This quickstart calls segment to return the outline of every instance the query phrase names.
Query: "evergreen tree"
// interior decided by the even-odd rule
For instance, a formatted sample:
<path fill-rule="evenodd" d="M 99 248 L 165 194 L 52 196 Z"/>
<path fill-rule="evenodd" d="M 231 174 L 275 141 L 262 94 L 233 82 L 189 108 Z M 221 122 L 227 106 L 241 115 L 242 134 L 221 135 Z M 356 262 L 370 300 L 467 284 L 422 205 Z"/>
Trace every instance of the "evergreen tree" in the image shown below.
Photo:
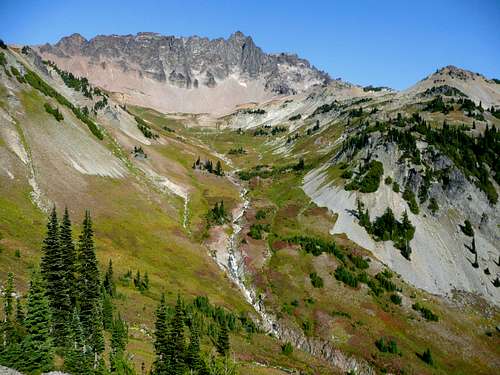
<path fill-rule="evenodd" d="M 111 341 L 110 361 L 110 365 L 111 373 L 115 373 L 117 374 L 124 375 L 135 374 L 131 365 L 130 365 L 125 357 L 125 350 L 128 338 L 128 331 L 127 326 L 120 316 L 113 322 Z"/>
<path fill-rule="evenodd" d="M 149 278 L 148 273 L 146 270 L 144 277 L 143 283 L 144 285 L 144 289 L 147 290 L 149 289 Z"/>
<path fill-rule="evenodd" d="M 112 262 L 110 258 L 108 266 L 103 282 L 103 286 L 105 290 L 109 296 L 114 297 L 115 295 L 116 289 L 113 278 L 113 271 Z"/>
<path fill-rule="evenodd" d="M 178 294 L 174 315 L 172 319 L 170 331 L 168 336 L 167 351 L 167 360 L 169 373 L 177 375 L 183 374 L 186 368 L 184 358 L 185 360 L 184 321 L 184 313 L 180 296 Z"/>
<path fill-rule="evenodd" d="M 22 371 L 29 372 L 42 372 L 52 369 L 53 359 L 52 339 L 50 335 L 51 319 L 51 312 L 43 283 L 39 273 L 34 271 L 31 280 L 27 303 L 27 311 L 25 323 L 27 334 L 22 343 L 22 358 L 20 358 L 17 368 Z"/>
<path fill-rule="evenodd" d="M 4 321 L 10 321 L 13 311 L 13 302 L 14 286 L 13 279 L 14 281 L 14 276 L 12 272 L 9 272 L 8 275 L 7 282 L 5 288 L 3 292 L 4 296 Z"/>
<path fill-rule="evenodd" d="M 100 282 L 98 266 L 93 239 L 93 233 L 90 213 L 86 211 L 83 223 L 83 229 L 79 238 L 78 251 L 78 269 L 77 288 L 79 291 L 80 317 L 83 329 L 85 339 L 94 346 L 100 346 L 100 344 L 92 339 L 93 336 L 99 340 L 102 338 L 102 331 L 100 335 L 97 331 L 99 326 L 102 327 L 102 320 L 96 322 L 95 319 L 102 319 L 101 315 L 99 312 L 100 308 L 99 304 L 101 295 L 100 290 Z"/>
<path fill-rule="evenodd" d="M 223 176 L 222 164 L 221 163 L 219 159 L 216 164 L 215 173 L 218 176 Z"/>
<path fill-rule="evenodd" d="M 169 327 L 167 317 L 167 308 L 165 300 L 165 297 L 162 293 L 161 299 L 156 311 L 155 332 L 155 340 L 154 347 L 155 345 L 156 358 L 153 365 L 153 374 L 162 374 L 166 373 L 167 369 L 167 357 L 168 339 Z"/>
<path fill-rule="evenodd" d="M 71 222 L 67 207 L 66 207 L 59 230 L 59 239 L 61 250 L 63 268 L 62 270 L 64 279 L 69 293 L 72 309 L 75 305 L 77 292 L 76 287 L 76 280 L 75 276 L 76 272 L 76 253 L 72 235 Z"/>
<path fill-rule="evenodd" d="M 83 331 L 78 312 L 76 307 L 73 312 L 70 327 L 69 343 L 67 351 L 65 355 L 64 370 L 74 375 L 86 375 L 92 372 L 92 354 L 84 342 Z"/>
<path fill-rule="evenodd" d="M 23 308 L 20 297 L 17 297 L 16 300 L 16 321 L 20 326 L 24 326 L 25 316 Z"/>
<path fill-rule="evenodd" d="M 55 205 L 51 213 L 47 226 L 47 234 L 42 247 L 43 253 L 41 267 L 42 275 L 46 283 L 47 295 L 51 309 L 53 328 L 53 334 L 56 346 L 65 346 L 68 329 L 66 320 L 71 311 L 71 304 L 68 285 L 65 278 L 66 272 L 66 266 L 63 261 L 63 257 L 59 237 L 59 227 Z"/>
<path fill-rule="evenodd" d="M 200 344 L 199 331 L 198 324 L 196 320 L 194 320 L 191 325 L 190 330 L 190 341 L 186 353 L 186 357 L 185 361 L 190 370 L 195 371 L 200 371 L 203 366 L 202 360 L 200 354 Z"/>
<path fill-rule="evenodd" d="M 229 352 L 229 346 L 230 348 L 229 339 L 229 335 L 228 330 L 227 323 L 224 322 L 221 326 L 220 330 L 216 344 L 216 346 L 218 353 L 226 357 Z"/>
<path fill-rule="evenodd" d="M 111 297 L 107 292 L 105 289 L 102 294 L 103 298 L 102 299 L 102 308 L 103 322 L 103 326 L 105 330 L 108 330 L 112 328 L 113 320 L 113 305 Z"/>

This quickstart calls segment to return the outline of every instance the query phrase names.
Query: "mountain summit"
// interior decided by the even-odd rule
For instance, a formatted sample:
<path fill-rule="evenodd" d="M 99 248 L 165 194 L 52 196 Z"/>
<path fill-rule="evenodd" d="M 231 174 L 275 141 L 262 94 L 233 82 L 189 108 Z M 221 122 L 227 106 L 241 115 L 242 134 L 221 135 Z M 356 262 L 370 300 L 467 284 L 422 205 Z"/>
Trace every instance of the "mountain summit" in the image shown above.
<path fill-rule="evenodd" d="M 135 35 L 100 35 L 88 40 L 76 33 L 63 38 L 54 45 L 46 44 L 37 48 L 43 58 L 53 61 L 63 68 L 81 76 L 87 77 L 89 81 L 110 91 L 120 93 L 125 102 L 149 106 L 163 111 L 176 112 L 211 112 L 220 113 L 232 110 L 237 104 L 265 100 L 277 95 L 288 95 L 303 91 L 314 85 L 329 83 L 330 77 L 312 66 L 308 61 L 293 54 L 267 54 L 257 47 L 251 37 L 237 31 L 228 38 L 210 39 L 196 36 L 186 37 L 166 36 L 149 32 L 142 32 Z"/>

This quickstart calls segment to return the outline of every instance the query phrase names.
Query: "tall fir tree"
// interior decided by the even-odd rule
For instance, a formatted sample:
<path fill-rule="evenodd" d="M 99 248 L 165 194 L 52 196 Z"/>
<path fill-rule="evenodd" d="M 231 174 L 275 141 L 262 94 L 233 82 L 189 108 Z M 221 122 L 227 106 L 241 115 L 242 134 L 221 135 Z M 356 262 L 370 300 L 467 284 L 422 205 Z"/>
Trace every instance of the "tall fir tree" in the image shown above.
<path fill-rule="evenodd" d="M 71 315 L 71 305 L 68 286 L 65 279 L 65 267 L 62 254 L 59 236 L 59 226 L 55 205 L 50 215 L 47 227 L 47 234 L 42 247 L 43 253 L 41 265 L 41 272 L 46 284 L 47 295 L 51 309 L 53 328 L 53 334 L 56 346 L 65 346 L 68 331 L 67 316 Z"/>
<path fill-rule="evenodd" d="M 171 326 L 168 338 L 167 357 L 170 374 L 175 375 L 183 375 L 186 368 L 185 359 L 185 348 L 184 325 L 184 315 L 183 304 L 180 295 L 178 294 L 174 315 L 171 322 Z"/>
<path fill-rule="evenodd" d="M 185 358 L 186 364 L 191 371 L 198 373 L 202 370 L 203 366 L 203 362 L 201 358 L 200 351 L 200 344 L 199 329 L 197 320 L 193 319 L 190 329 L 190 341 L 187 349 Z"/>
<path fill-rule="evenodd" d="M 66 206 L 59 230 L 59 238 L 63 268 L 62 270 L 64 279 L 68 290 L 72 309 L 76 306 L 77 293 L 76 284 L 76 252 L 73 240 L 71 224 L 68 210 Z"/>
<path fill-rule="evenodd" d="M 20 358 L 17 368 L 22 371 L 29 372 L 41 372 L 50 370 L 53 365 L 53 352 L 52 339 L 50 334 L 51 320 L 51 311 L 42 279 L 38 272 L 34 272 L 31 277 L 30 288 L 28 293 L 26 318 L 25 323 L 27 334 L 22 343 L 22 358 Z"/>
<path fill-rule="evenodd" d="M 220 331 L 217 339 L 216 346 L 218 353 L 224 356 L 227 356 L 229 352 L 230 345 L 229 340 L 229 336 L 227 324 L 226 322 L 223 322 L 220 328 Z"/>
<path fill-rule="evenodd" d="M 92 366 L 93 356 L 89 348 L 85 345 L 82 326 L 80 321 L 78 309 L 76 307 L 72 314 L 70 326 L 69 344 L 65 355 L 64 366 L 64 370 L 74 375 L 86 375 L 92 373 Z"/>
<path fill-rule="evenodd" d="M 165 374 L 167 370 L 167 361 L 168 339 L 169 328 L 167 312 L 167 307 L 164 294 L 162 294 L 161 299 L 156 311 L 155 332 L 155 344 L 154 342 L 156 357 L 153 366 L 153 374 L 157 375 L 161 374 Z"/>
<path fill-rule="evenodd" d="M 7 276 L 7 280 L 6 285 L 3 292 L 4 296 L 4 321 L 9 321 L 12 319 L 12 315 L 14 307 L 13 303 L 14 299 L 14 274 L 10 271 Z"/>
<path fill-rule="evenodd" d="M 93 231 L 90 213 L 86 210 L 82 232 L 79 238 L 78 248 L 77 277 L 76 285 L 79 292 L 79 299 L 80 317 L 83 329 L 85 339 L 94 347 L 98 348 L 101 343 L 94 341 L 94 337 L 100 340 L 96 327 L 102 326 L 102 316 L 99 312 L 101 295 L 100 280 L 98 266 L 93 238 Z M 95 321 L 95 319 L 100 319 L 100 321 Z"/>
<path fill-rule="evenodd" d="M 103 283 L 103 287 L 109 296 L 114 297 L 115 295 L 116 290 L 113 277 L 113 268 L 111 258 L 109 261 L 107 270 L 104 277 Z"/>

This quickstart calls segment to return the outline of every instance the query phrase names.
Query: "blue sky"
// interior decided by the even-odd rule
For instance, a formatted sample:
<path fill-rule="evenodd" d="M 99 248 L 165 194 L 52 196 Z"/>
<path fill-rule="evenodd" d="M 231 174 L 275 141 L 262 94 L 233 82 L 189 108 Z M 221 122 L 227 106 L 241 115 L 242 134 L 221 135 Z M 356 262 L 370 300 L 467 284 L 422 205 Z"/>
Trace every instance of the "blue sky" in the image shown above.
<path fill-rule="evenodd" d="M 84 1 L 58 0 L 47 1 L 21 0 L 1 0 L 2 19 L 0 29 L 0 37 L 9 43 L 34 44 L 57 41 L 63 36 L 78 32 L 88 39 L 99 34 L 134 34 L 140 31 L 153 31 L 168 35 L 226 37 L 238 29 L 252 36 L 256 44 L 267 52 L 295 52 L 335 78 L 340 77 L 351 82 L 364 85 L 384 85 L 399 89 L 406 88 L 440 67 L 451 64 L 482 73 L 489 77 L 500 77 L 500 0 L 454 0 L 386 1 L 382 0 L 334 1 L 274 1 L 270 0 L 222 1 L 127 1 L 88 0 Z"/>

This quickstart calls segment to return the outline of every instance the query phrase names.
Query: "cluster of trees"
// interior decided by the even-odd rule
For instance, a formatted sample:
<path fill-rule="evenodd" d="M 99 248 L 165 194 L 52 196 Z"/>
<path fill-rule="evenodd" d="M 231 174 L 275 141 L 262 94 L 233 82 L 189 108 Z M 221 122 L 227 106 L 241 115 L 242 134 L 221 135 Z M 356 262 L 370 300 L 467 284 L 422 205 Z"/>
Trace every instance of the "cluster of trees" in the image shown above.
<path fill-rule="evenodd" d="M 313 272 L 309 274 L 312 286 L 316 288 L 322 288 L 324 284 L 323 279 L 315 272 Z"/>
<path fill-rule="evenodd" d="M 141 274 L 139 270 L 138 269 L 134 277 L 133 281 L 135 288 L 141 292 L 141 293 L 147 290 L 149 290 L 150 285 L 149 284 L 149 278 L 147 270 L 142 277 Z"/>
<path fill-rule="evenodd" d="M 155 133 L 151 130 L 151 128 L 143 119 L 138 116 L 134 116 L 138 128 L 146 138 L 151 139 L 158 139 L 159 135 Z"/>
<path fill-rule="evenodd" d="M 246 154 L 245 148 L 244 150 L 241 146 L 237 148 L 233 148 L 228 151 L 228 154 L 231 155 L 241 155 Z"/>
<path fill-rule="evenodd" d="M 491 127 L 486 126 L 484 133 L 476 137 L 469 135 L 463 127 L 451 126 L 444 121 L 442 127 L 438 128 L 433 128 L 420 118 L 416 125 L 411 129 L 423 135 L 428 143 L 435 146 L 451 159 L 452 159 L 456 166 L 462 170 L 466 176 L 472 177 L 476 185 L 485 193 L 492 204 L 496 204 L 498 200 L 498 194 L 490 179 L 490 172 L 497 183 L 500 183 L 500 164 L 497 157 L 500 153 L 500 133 L 495 127 Z"/>
<path fill-rule="evenodd" d="M 408 206 L 410 210 L 413 214 L 418 215 L 419 213 L 419 207 L 414 193 L 409 186 L 406 186 L 402 196 L 404 200 L 408 203 Z"/>
<path fill-rule="evenodd" d="M 359 172 L 355 178 L 347 184 L 345 186 L 345 190 L 358 190 L 364 193 L 369 193 L 377 191 L 384 171 L 383 169 L 383 165 L 380 161 L 376 160 L 371 160 L 370 162 L 366 163 L 361 167 Z"/>
<path fill-rule="evenodd" d="M 424 111 L 433 112 L 440 112 L 446 115 L 454 109 L 453 105 L 447 104 L 446 104 L 441 95 L 438 95 L 429 102 L 427 104 L 424 108 Z"/>
<path fill-rule="evenodd" d="M 111 262 L 101 283 L 93 238 L 92 222 L 89 212 L 85 213 L 82 232 L 79 238 L 77 248 L 74 244 L 70 219 L 67 209 L 60 223 L 54 206 L 47 225 L 47 233 L 43 243 L 40 270 L 32 272 L 26 307 L 18 297 L 15 318 L 12 309 L 13 277 L 9 277 L 7 290 L 5 294 L 4 311 L 5 317 L 1 327 L 3 339 L 0 343 L 0 363 L 29 373 L 37 373 L 50 370 L 54 367 L 54 354 L 56 350 L 64 359 L 63 369 L 73 374 L 132 374 L 133 371 L 125 356 L 125 348 L 127 341 L 127 326 L 119 316 L 115 316 L 111 298 L 115 295 L 112 267 Z M 105 348 L 104 329 L 108 329 L 111 334 L 109 357 L 110 369 L 106 366 L 103 356 Z"/>
<path fill-rule="evenodd" d="M 42 79 L 36 73 L 25 67 L 26 72 L 23 78 L 28 84 L 45 95 L 56 99 L 59 104 L 63 105 L 72 110 L 75 116 L 81 121 L 86 124 L 94 136 L 101 140 L 104 138 L 103 134 L 99 128 L 88 116 L 88 110 L 86 114 L 81 108 L 75 106 L 64 97 L 55 90 Z"/>
<path fill-rule="evenodd" d="M 308 129 L 307 131 L 307 135 L 310 135 L 315 132 L 319 130 L 320 128 L 319 120 L 318 119 L 313 127 Z"/>
<path fill-rule="evenodd" d="M 270 230 L 270 225 L 268 224 L 257 223 L 251 225 L 249 230 L 248 235 L 249 236 L 254 239 L 259 240 L 263 238 L 263 232 L 269 232 Z"/>
<path fill-rule="evenodd" d="M 242 111 L 242 113 L 249 114 L 253 114 L 262 115 L 266 113 L 267 112 L 263 109 L 259 108 L 255 109 L 247 109 Z"/>
<path fill-rule="evenodd" d="M 426 320 L 433 321 L 438 321 L 439 317 L 428 308 L 424 306 L 417 302 L 418 303 L 416 303 L 412 305 L 412 309 L 421 313 L 421 314 Z"/>
<path fill-rule="evenodd" d="M 383 337 L 375 341 L 375 345 L 380 352 L 395 354 L 402 356 L 402 352 L 398 349 L 397 344 L 393 339 L 388 339 Z"/>
<path fill-rule="evenodd" d="M 200 158 L 199 156 L 192 166 L 192 169 L 200 170 L 204 170 L 217 176 L 224 176 L 224 172 L 222 168 L 222 163 L 218 159 L 214 168 L 213 163 L 210 159 L 205 160 L 205 162 L 201 162 Z"/>
<path fill-rule="evenodd" d="M 222 199 L 220 202 L 216 202 L 213 208 L 209 210 L 206 216 L 208 226 L 215 225 L 221 225 L 225 224 L 228 220 L 228 215 L 224 206 L 224 203 Z"/>
<path fill-rule="evenodd" d="M 207 297 L 198 297 L 190 304 L 186 304 L 178 294 L 174 308 L 167 304 L 163 295 L 156 311 L 155 334 L 155 340 L 154 344 L 156 355 L 150 375 L 183 375 L 187 373 L 203 375 L 236 374 L 236 367 L 229 357 L 230 349 L 230 331 L 238 332 L 242 327 L 249 334 L 256 332 L 256 328 L 252 321 L 242 315 L 238 318 L 232 312 L 227 312 L 222 308 L 211 305 Z M 217 354 L 210 354 L 201 350 L 201 345 L 204 341 L 214 349 Z"/>
<path fill-rule="evenodd" d="M 327 103 L 320 106 L 316 108 L 312 115 L 313 116 L 329 112 L 333 110 L 337 110 L 341 108 L 341 107 L 340 103 L 335 100 L 333 102 L 329 104 Z"/>
<path fill-rule="evenodd" d="M 132 152 L 134 155 L 134 157 L 140 157 L 147 158 L 147 154 L 144 151 L 142 147 L 143 146 L 134 146 L 134 148 Z"/>
<path fill-rule="evenodd" d="M 368 209 L 364 209 L 363 203 L 359 200 L 357 202 L 357 215 L 360 225 L 365 228 L 368 233 L 371 234 L 376 241 L 393 241 L 395 247 L 401 250 L 401 253 L 406 259 L 410 260 L 411 250 L 409 243 L 413 237 L 415 232 L 415 227 L 411 224 L 406 211 L 403 214 L 401 222 L 396 219 L 391 209 L 387 208 L 383 215 L 378 217 L 371 223 Z"/>
<path fill-rule="evenodd" d="M 59 110 L 59 108 L 55 108 L 50 105 L 49 103 L 45 103 L 44 106 L 46 112 L 50 114 L 59 122 L 63 120 L 64 120 L 64 118 L 62 114 Z"/>

